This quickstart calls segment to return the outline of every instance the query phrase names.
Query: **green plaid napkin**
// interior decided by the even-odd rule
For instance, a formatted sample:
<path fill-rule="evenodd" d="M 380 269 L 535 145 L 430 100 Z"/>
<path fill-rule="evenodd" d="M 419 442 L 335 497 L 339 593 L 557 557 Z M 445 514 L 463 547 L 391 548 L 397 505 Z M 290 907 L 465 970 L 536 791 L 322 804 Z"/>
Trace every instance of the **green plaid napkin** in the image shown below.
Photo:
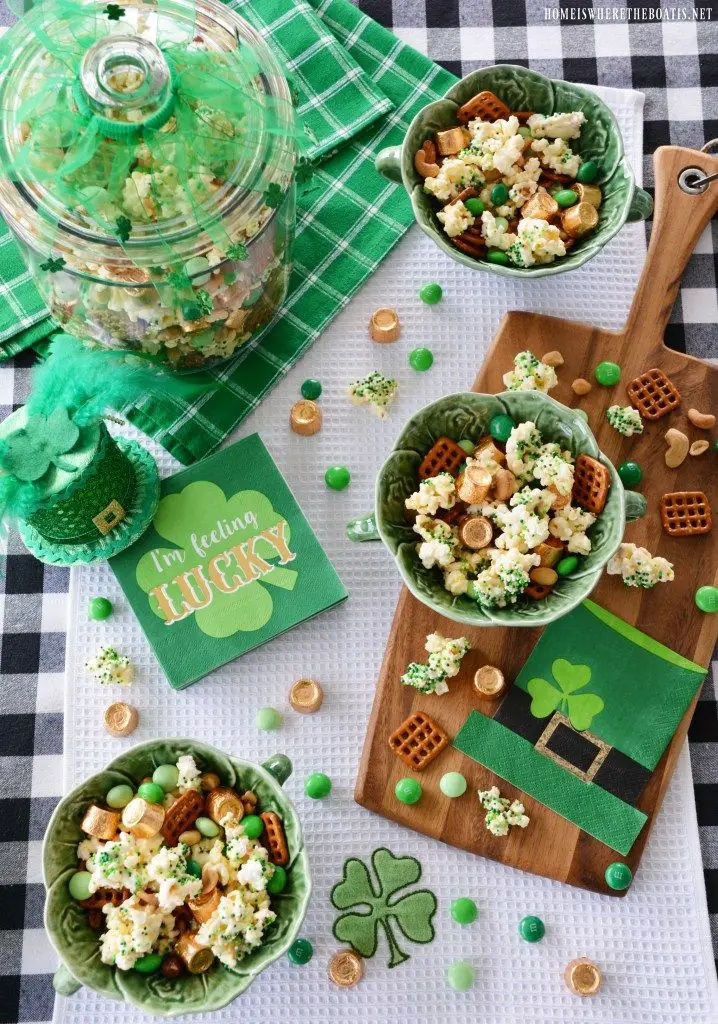
<path fill-rule="evenodd" d="M 261 0 L 234 0 L 233 6 L 279 48 L 299 96 L 299 108 L 314 140 L 316 154 L 326 154 L 310 181 L 300 188 L 293 271 L 288 296 L 277 319 L 221 368 L 194 375 L 208 386 L 193 402 L 179 397 L 148 398 L 138 407 L 123 412 L 140 429 L 153 436 L 182 463 L 188 464 L 212 452 L 274 386 L 373 272 L 413 221 L 410 202 L 403 188 L 387 183 L 374 169 L 374 157 L 383 146 L 400 143 L 413 117 L 421 107 L 442 95 L 456 81 L 452 75 L 406 45 L 347 1 L 341 0 Z"/>

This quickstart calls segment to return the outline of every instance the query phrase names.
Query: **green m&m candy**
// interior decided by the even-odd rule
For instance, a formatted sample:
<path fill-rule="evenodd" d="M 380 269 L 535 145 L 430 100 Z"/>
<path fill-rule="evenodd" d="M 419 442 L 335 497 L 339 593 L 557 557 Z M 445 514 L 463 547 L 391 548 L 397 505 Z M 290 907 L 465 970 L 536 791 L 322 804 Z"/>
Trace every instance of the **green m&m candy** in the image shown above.
<path fill-rule="evenodd" d="M 633 875 L 629 866 L 621 862 L 614 862 L 607 867 L 605 873 L 605 880 L 607 884 L 611 889 L 619 891 L 627 889 L 630 885 L 633 879 Z"/>
<path fill-rule="evenodd" d="M 293 964 L 298 965 L 305 965 L 310 961 L 313 955 L 313 947 L 310 941 L 306 939 L 299 938 L 291 945 L 287 953 L 288 957 Z"/>
<path fill-rule="evenodd" d="M 602 361 L 595 367 L 594 375 L 597 382 L 602 386 L 609 387 L 618 383 L 621 377 L 621 369 L 619 365 L 610 361 Z"/>
<path fill-rule="evenodd" d="M 303 397 L 308 400 L 316 400 L 322 394 L 322 386 L 319 380 L 310 378 L 305 380 L 302 384 L 300 390 Z"/>
<path fill-rule="evenodd" d="M 545 927 L 543 921 L 539 918 L 535 916 L 526 916 L 519 922 L 519 933 L 525 941 L 533 943 L 540 941 L 543 937 L 545 933 Z"/>
<path fill-rule="evenodd" d="M 324 476 L 326 485 L 331 489 L 338 491 L 345 489 L 349 485 L 351 478 L 350 470 L 343 466 L 332 466 L 327 469 Z"/>
<path fill-rule="evenodd" d="M 458 960 L 451 964 L 447 969 L 446 976 L 448 984 L 455 991 L 465 991 L 472 987 L 475 979 L 475 970 L 472 965 L 467 962 L 462 960 Z"/>
<path fill-rule="evenodd" d="M 111 601 L 104 597 L 95 597 L 89 600 L 88 611 L 88 616 L 90 620 L 99 621 L 105 620 L 112 614 L 113 608 Z"/>
<path fill-rule="evenodd" d="M 494 439 L 500 442 L 506 442 L 516 425 L 513 419 L 508 414 L 498 414 L 491 418 L 489 426 L 489 432 Z"/>
<path fill-rule="evenodd" d="M 531 138 L 532 134 L 531 129 L 526 125 L 520 125 L 518 129 L 518 134 L 524 138 Z"/>
<path fill-rule="evenodd" d="M 562 208 L 567 208 L 573 205 L 578 201 L 578 197 L 577 193 L 570 189 L 561 189 L 553 193 L 553 197 L 557 204 Z"/>
<path fill-rule="evenodd" d="M 129 785 L 121 784 L 111 788 L 108 792 L 105 799 L 109 807 L 116 809 L 123 809 L 134 798 L 134 791 Z"/>
<path fill-rule="evenodd" d="M 286 888 L 287 880 L 287 874 L 285 869 L 281 865 L 276 865 L 273 873 L 267 884 L 267 889 L 270 894 L 277 894 L 282 892 Z"/>
<path fill-rule="evenodd" d="M 161 786 L 154 782 L 142 783 L 138 788 L 138 796 L 152 804 L 160 804 L 164 801 L 165 792 Z"/>
<path fill-rule="evenodd" d="M 419 372 L 424 372 L 431 368 L 434 358 L 430 349 L 423 347 L 418 347 L 411 351 L 408 358 L 410 366 L 415 370 Z"/>
<path fill-rule="evenodd" d="M 463 439 L 457 442 L 459 446 L 468 454 L 471 455 L 475 447 L 475 443 L 468 439 Z"/>
<path fill-rule="evenodd" d="M 152 777 L 152 781 L 162 788 L 165 793 L 177 788 L 179 776 L 179 772 L 176 766 L 172 764 L 164 764 L 157 767 L 154 771 Z"/>
<path fill-rule="evenodd" d="M 453 920 L 460 925 L 464 925 L 473 923 L 478 915 L 478 910 L 475 902 L 471 899 L 467 897 L 461 897 L 452 901 L 451 906 L 451 915 Z"/>
<path fill-rule="evenodd" d="M 70 894 L 74 899 L 79 901 L 88 899 L 90 895 L 89 883 L 92 877 L 91 873 L 87 871 L 78 871 L 71 876 L 68 886 Z"/>
<path fill-rule="evenodd" d="M 696 592 L 694 600 L 697 607 L 702 611 L 706 613 L 714 613 L 718 612 L 718 587 L 707 585 L 699 588 Z"/>
<path fill-rule="evenodd" d="M 242 825 L 245 836 L 250 839 L 257 839 L 262 833 L 264 829 L 264 824 L 261 818 L 257 815 L 245 815 L 241 820 Z"/>
<path fill-rule="evenodd" d="M 578 558 L 572 554 L 561 559 L 556 566 L 555 570 L 559 576 L 564 577 L 568 576 L 575 571 L 578 565 Z"/>
<path fill-rule="evenodd" d="M 640 483 L 643 477 L 643 471 L 639 463 L 630 460 L 620 463 L 617 469 L 618 475 L 625 487 L 633 487 Z"/>
<path fill-rule="evenodd" d="M 577 181 L 582 184 L 590 184 L 594 182 L 599 173 L 599 165 L 594 161 L 586 161 L 580 165 L 576 177 Z"/>
<path fill-rule="evenodd" d="M 500 216 L 495 217 L 495 227 L 497 231 L 506 231 L 508 228 L 508 222 L 507 218 Z"/>
<path fill-rule="evenodd" d="M 395 796 L 402 803 L 410 805 L 415 804 L 420 798 L 422 794 L 422 788 L 418 780 L 411 778 L 402 778 L 396 783 L 395 790 Z"/>
<path fill-rule="evenodd" d="M 203 836 L 207 838 L 215 838 L 219 833 L 219 827 L 212 819 L 202 816 L 197 818 L 194 824 L 194 828 Z"/>
<path fill-rule="evenodd" d="M 309 775 L 305 781 L 305 794 L 312 799 L 322 799 L 330 794 L 332 787 L 331 779 L 325 774 L 321 772 L 314 772 Z"/>
<path fill-rule="evenodd" d="M 485 257 L 486 261 L 498 265 L 503 265 L 505 266 L 510 264 L 510 260 L 506 252 L 499 249 L 489 249 Z"/>
<path fill-rule="evenodd" d="M 154 953 L 149 953 L 139 958 L 134 965 L 134 970 L 142 974 L 151 974 L 156 972 L 161 967 L 162 961 L 162 955 Z"/>
<path fill-rule="evenodd" d="M 277 729 L 282 723 L 282 716 L 280 712 L 271 707 L 265 707 L 259 709 L 256 714 L 255 721 L 257 728 L 263 731 L 272 731 Z"/>
<path fill-rule="evenodd" d="M 200 864 L 193 859 L 188 859 L 186 862 L 187 873 L 193 877 L 200 878 L 202 873 L 202 868 Z"/>
<path fill-rule="evenodd" d="M 491 203 L 495 206 L 500 206 L 506 203 L 509 197 L 509 191 L 506 185 L 501 182 L 498 182 L 491 187 L 490 195 Z"/>
<path fill-rule="evenodd" d="M 477 217 L 481 215 L 485 210 L 485 204 L 477 197 L 472 197 L 465 200 L 464 204 L 466 208 L 472 216 Z"/>
<path fill-rule="evenodd" d="M 425 283 L 419 290 L 419 297 L 424 303 L 432 305 L 437 303 L 442 299 L 443 293 L 441 286 L 437 283 Z"/>
<path fill-rule="evenodd" d="M 442 776 L 439 784 L 441 790 L 444 795 L 450 798 L 458 798 L 466 792 L 467 784 L 465 777 L 460 772 L 448 772 Z"/>

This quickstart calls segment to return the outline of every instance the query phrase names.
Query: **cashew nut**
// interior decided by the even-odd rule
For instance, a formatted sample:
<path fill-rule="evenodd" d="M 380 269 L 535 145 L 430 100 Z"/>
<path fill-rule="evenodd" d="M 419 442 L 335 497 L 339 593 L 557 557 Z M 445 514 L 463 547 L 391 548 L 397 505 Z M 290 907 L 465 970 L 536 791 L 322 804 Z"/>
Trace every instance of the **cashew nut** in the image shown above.
<path fill-rule="evenodd" d="M 581 396 L 587 394 L 592 390 L 592 386 L 589 381 L 583 378 L 578 378 L 573 381 L 571 387 L 575 394 Z"/>
<path fill-rule="evenodd" d="M 414 159 L 414 165 L 418 174 L 423 177 L 435 177 L 439 175 L 440 168 L 436 161 L 436 148 L 434 143 L 430 140 L 426 140 L 423 144 L 421 148 L 416 151 Z"/>
<path fill-rule="evenodd" d="M 217 885 L 219 878 L 216 868 L 206 863 L 205 863 L 202 869 L 202 873 L 201 877 L 202 881 L 202 885 L 201 894 L 203 895 L 213 890 Z"/>
<path fill-rule="evenodd" d="M 694 456 L 698 456 L 707 451 L 710 445 L 708 441 L 704 439 L 697 440 L 692 443 L 689 450 L 689 455 Z"/>
<path fill-rule="evenodd" d="M 707 413 L 702 413 L 694 408 L 690 408 L 687 414 L 690 421 L 697 429 L 709 430 L 715 425 L 716 419 L 715 415 Z"/>
<path fill-rule="evenodd" d="M 668 448 L 665 454 L 665 462 L 666 466 L 673 469 L 679 467 L 683 462 L 687 456 L 689 451 L 689 439 L 685 434 L 675 428 L 671 428 L 664 435 Z"/>
<path fill-rule="evenodd" d="M 558 367 L 564 365 L 564 359 L 560 351 L 556 350 L 551 350 L 551 351 L 543 355 L 541 360 L 543 363 L 552 367 Z"/>

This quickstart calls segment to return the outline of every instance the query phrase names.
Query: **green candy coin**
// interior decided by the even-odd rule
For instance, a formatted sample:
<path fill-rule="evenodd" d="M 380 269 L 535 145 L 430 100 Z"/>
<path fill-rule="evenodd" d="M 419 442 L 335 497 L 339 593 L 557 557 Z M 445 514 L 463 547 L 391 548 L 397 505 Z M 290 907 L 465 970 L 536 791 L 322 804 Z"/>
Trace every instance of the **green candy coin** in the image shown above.
<path fill-rule="evenodd" d="M 349 485 L 351 478 L 350 470 L 343 466 L 332 466 L 327 469 L 324 476 L 326 485 L 331 489 L 338 491 L 345 489 Z"/>
<path fill-rule="evenodd" d="M 451 906 L 451 915 L 453 920 L 460 925 L 465 925 L 473 923 L 478 915 L 478 910 L 474 901 L 467 897 L 461 897 L 452 901 Z"/>
<path fill-rule="evenodd" d="M 79 901 L 88 899 L 91 894 L 89 886 L 92 876 L 90 872 L 86 871 L 78 871 L 71 876 L 68 886 L 70 894 L 74 899 Z"/>
<path fill-rule="evenodd" d="M 464 204 L 467 210 L 475 217 L 480 216 L 485 210 L 485 204 L 477 197 L 472 197 L 465 200 Z"/>
<path fill-rule="evenodd" d="M 287 955 L 291 962 L 297 965 L 305 965 L 310 961 L 313 955 L 313 947 L 310 941 L 306 939 L 300 938 L 295 940 L 288 950 Z"/>
<path fill-rule="evenodd" d="M 264 824 L 260 816 L 251 814 L 245 816 L 241 819 L 244 833 L 249 839 L 258 839 L 264 830 Z"/>
<path fill-rule="evenodd" d="M 633 875 L 629 866 L 621 862 L 614 862 L 607 867 L 604 875 L 606 883 L 611 889 L 619 891 L 627 889 L 630 885 L 633 879 Z"/>
<path fill-rule="evenodd" d="M 498 414 L 491 418 L 489 425 L 489 432 L 494 439 L 500 442 L 506 442 L 516 425 L 515 421 L 508 414 Z"/>
<path fill-rule="evenodd" d="M 105 620 L 112 614 L 113 608 L 111 601 L 104 597 L 95 597 L 89 600 L 88 611 L 88 616 L 90 620 L 99 621 Z"/>
<path fill-rule="evenodd" d="M 489 249 L 485 257 L 486 261 L 498 265 L 506 266 L 510 264 L 510 260 L 506 252 L 499 249 Z"/>
<path fill-rule="evenodd" d="M 267 889 L 270 894 L 277 894 L 283 892 L 287 884 L 287 872 L 282 866 L 276 865 L 273 873 L 267 884 Z"/>
<path fill-rule="evenodd" d="M 706 585 L 699 588 L 696 592 L 694 600 L 697 607 L 702 611 L 706 613 L 714 613 L 718 612 L 718 588 L 711 585 Z"/>
<path fill-rule="evenodd" d="M 162 804 L 165 796 L 165 791 L 161 786 L 154 782 L 148 782 L 140 785 L 137 792 L 139 797 L 152 804 Z"/>
<path fill-rule="evenodd" d="M 302 383 L 300 390 L 303 397 L 308 400 L 315 400 L 320 397 L 322 390 L 322 386 L 320 380 L 309 378 Z"/>
<path fill-rule="evenodd" d="M 419 297 L 424 303 L 432 305 L 438 303 L 442 298 L 443 294 L 443 290 L 438 283 L 425 283 L 419 290 Z"/>
<path fill-rule="evenodd" d="M 624 461 L 618 465 L 617 470 L 619 476 L 625 487 L 633 487 L 640 483 L 643 477 L 643 471 L 640 465 L 634 461 Z"/>
<path fill-rule="evenodd" d="M 594 161 L 587 161 L 581 164 L 576 175 L 577 181 L 582 184 L 590 184 L 594 182 L 599 173 L 599 165 Z"/>
<path fill-rule="evenodd" d="M 134 798 L 134 790 L 128 785 L 121 784 L 113 787 L 109 790 L 106 796 L 106 801 L 109 807 L 115 809 L 122 809 Z"/>
<path fill-rule="evenodd" d="M 325 774 L 321 772 L 313 772 L 305 779 L 305 794 L 312 799 L 322 799 L 330 794 L 332 787 L 331 779 Z"/>
<path fill-rule="evenodd" d="M 409 354 L 408 360 L 411 367 L 418 372 L 424 372 L 431 368 L 434 358 L 430 349 L 424 347 L 420 347 L 412 350 Z"/>
<path fill-rule="evenodd" d="M 556 566 L 555 570 L 559 576 L 566 577 L 572 574 L 578 566 L 578 558 L 572 554 L 561 559 Z"/>
<path fill-rule="evenodd" d="M 156 972 L 161 966 L 163 957 L 159 954 L 154 953 L 150 953 L 143 956 L 136 961 L 134 965 L 134 969 L 137 973 L 148 975 Z"/>
<path fill-rule="evenodd" d="M 280 727 L 282 723 L 282 716 L 279 711 L 271 707 L 265 707 L 258 710 L 255 717 L 255 722 L 258 729 L 262 731 L 273 731 Z"/>
<path fill-rule="evenodd" d="M 200 864 L 193 859 L 188 859 L 186 863 L 186 869 L 188 874 L 196 878 L 200 878 L 202 873 L 202 868 Z"/>
<path fill-rule="evenodd" d="M 442 793 L 449 798 L 456 798 L 462 796 L 465 792 L 467 788 L 467 783 L 465 778 L 460 772 L 448 772 L 443 775 L 439 783 Z"/>
<path fill-rule="evenodd" d="M 542 920 L 535 916 L 526 916 L 519 922 L 519 933 L 524 940 L 528 942 L 533 943 L 540 941 L 544 936 L 545 932 L 545 926 Z"/>
<path fill-rule="evenodd" d="M 602 386 L 609 387 L 618 383 L 621 377 L 621 369 L 619 365 L 613 362 L 607 361 L 602 361 L 595 367 L 594 375 L 597 382 Z"/>
<path fill-rule="evenodd" d="M 560 189 L 553 194 L 553 198 L 561 208 L 567 208 L 575 204 L 578 200 L 578 196 L 576 192 L 570 189 Z"/>
<path fill-rule="evenodd" d="M 473 966 L 466 961 L 458 960 L 451 964 L 447 969 L 446 976 L 448 985 L 455 991 L 465 991 L 473 986 L 475 978 L 475 970 Z"/>
<path fill-rule="evenodd" d="M 501 182 L 498 182 L 491 187 L 490 195 L 491 203 L 495 206 L 500 206 L 506 203 L 509 197 L 509 191 L 506 185 Z"/>
<path fill-rule="evenodd" d="M 457 442 L 459 446 L 468 454 L 471 455 L 475 447 L 474 442 L 468 439 L 463 439 Z"/>
<path fill-rule="evenodd" d="M 219 827 L 212 819 L 202 816 L 197 818 L 194 824 L 194 828 L 203 836 L 207 838 L 215 838 L 219 833 Z"/>
<path fill-rule="evenodd" d="M 420 798 L 422 794 L 422 787 L 418 780 L 411 778 L 402 778 L 396 783 L 395 790 L 395 796 L 402 803 L 410 805 L 415 804 Z"/>
<path fill-rule="evenodd" d="M 174 764 L 162 764 L 155 769 L 152 775 L 152 781 L 162 788 L 165 793 L 173 791 L 177 788 L 179 777 L 179 772 L 177 768 Z"/>

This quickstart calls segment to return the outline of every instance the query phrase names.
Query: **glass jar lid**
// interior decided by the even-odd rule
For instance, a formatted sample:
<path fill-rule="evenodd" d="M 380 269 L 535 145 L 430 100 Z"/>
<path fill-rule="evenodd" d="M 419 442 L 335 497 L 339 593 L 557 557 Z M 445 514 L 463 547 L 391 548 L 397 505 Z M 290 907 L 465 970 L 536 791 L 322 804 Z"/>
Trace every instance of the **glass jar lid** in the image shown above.
<path fill-rule="evenodd" d="M 101 4 L 58 0 L 42 0 L 0 39 L 0 209 L 31 248 L 48 255 L 55 264 L 105 280 L 165 282 L 180 292 L 190 285 L 186 265 L 193 257 L 210 255 L 211 264 L 226 258 L 242 259 L 246 244 L 279 204 L 291 180 L 299 134 L 288 88 L 276 59 L 258 34 L 245 22 L 215 0 L 159 0 Z"/>

